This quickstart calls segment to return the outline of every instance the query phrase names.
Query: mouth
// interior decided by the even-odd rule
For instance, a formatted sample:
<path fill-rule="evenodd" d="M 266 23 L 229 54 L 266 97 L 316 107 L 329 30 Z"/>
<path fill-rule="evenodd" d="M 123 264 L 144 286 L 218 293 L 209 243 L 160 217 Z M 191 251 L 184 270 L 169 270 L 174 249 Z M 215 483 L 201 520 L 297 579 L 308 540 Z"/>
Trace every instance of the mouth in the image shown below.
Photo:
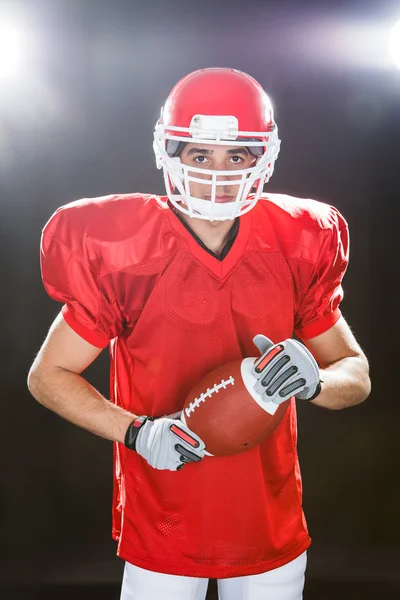
<path fill-rule="evenodd" d="M 232 202 L 233 200 L 233 196 L 231 195 L 216 195 L 215 201 L 217 202 L 215 203 L 223 203 Z M 207 195 L 209 196 L 205 196 L 205 200 L 210 201 L 211 201 L 211 195 Z"/>

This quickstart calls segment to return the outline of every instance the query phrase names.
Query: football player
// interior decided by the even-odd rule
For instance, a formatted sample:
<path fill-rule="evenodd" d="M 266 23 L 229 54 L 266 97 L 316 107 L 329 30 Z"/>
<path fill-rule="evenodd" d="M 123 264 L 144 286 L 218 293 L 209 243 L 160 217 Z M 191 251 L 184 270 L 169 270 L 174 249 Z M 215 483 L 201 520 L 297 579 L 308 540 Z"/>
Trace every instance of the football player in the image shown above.
<path fill-rule="evenodd" d="M 221 600 L 300 600 L 303 591 L 307 550 L 311 542 L 302 508 L 302 487 L 296 445 L 296 402 L 307 401 L 333 411 L 364 402 L 370 391 L 367 359 L 341 313 L 342 281 L 348 262 L 348 226 L 336 208 L 318 201 L 262 192 L 273 172 L 280 144 L 271 101 L 260 84 L 247 74 L 230 68 L 207 68 L 189 74 L 176 84 L 166 101 L 154 131 L 154 148 L 157 165 L 164 173 L 166 196 L 136 193 L 82 199 L 59 207 L 44 226 L 41 243 L 42 280 L 50 297 L 64 304 L 31 368 L 28 381 L 30 392 L 39 402 L 75 424 L 114 442 L 113 536 L 118 543 L 117 555 L 125 561 L 121 600 L 204 600 L 209 578 L 217 579 Z M 309 361 L 309 370 L 279 426 L 265 441 L 245 453 L 221 458 L 205 456 L 205 444 L 178 419 L 187 393 L 207 373 L 226 362 L 254 354 L 253 337 L 262 353 L 282 341 L 294 370 Z M 81 375 L 106 346 L 111 358 L 110 400 L 105 399 Z M 295 333 L 309 353 L 290 341 Z"/>

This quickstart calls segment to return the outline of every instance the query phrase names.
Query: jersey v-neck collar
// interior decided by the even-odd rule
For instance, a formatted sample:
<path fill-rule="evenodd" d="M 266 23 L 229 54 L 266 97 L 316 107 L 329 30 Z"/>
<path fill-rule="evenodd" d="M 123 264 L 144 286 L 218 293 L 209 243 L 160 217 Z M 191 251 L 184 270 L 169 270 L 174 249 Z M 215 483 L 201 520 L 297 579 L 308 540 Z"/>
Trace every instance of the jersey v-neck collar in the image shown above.
<path fill-rule="evenodd" d="M 242 255 L 247 244 L 251 228 L 251 211 L 240 217 L 239 227 L 238 232 L 227 255 L 221 260 L 202 246 L 195 238 L 192 233 L 181 221 L 178 217 L 171 209 L 166 209 L 170 212 L 167 213 L 171 225 L 178 235 L 184 239 L 193 256 L 212 272 L 213 274 L 222 279 L 226 277 L 239 260 Z"/>
<path fill-rule="evenodd" d="M 240 221 L 238 217 L 235 220 L 230 230 L 229 230 L 226 242 L 223 248 L 222 248 L 220 256 L 217 255 L 209 248 L 206 245 L 179 213 L 179 211 L 170 205 L 170 207 L 175 216 L 179 219 L 182 224 L 189 232 L 199 245 L 207 252 L 213 256 L 219 261 L 222 261 L 226 256 L 230 250 L 237 236 L 239 228 Z"/>

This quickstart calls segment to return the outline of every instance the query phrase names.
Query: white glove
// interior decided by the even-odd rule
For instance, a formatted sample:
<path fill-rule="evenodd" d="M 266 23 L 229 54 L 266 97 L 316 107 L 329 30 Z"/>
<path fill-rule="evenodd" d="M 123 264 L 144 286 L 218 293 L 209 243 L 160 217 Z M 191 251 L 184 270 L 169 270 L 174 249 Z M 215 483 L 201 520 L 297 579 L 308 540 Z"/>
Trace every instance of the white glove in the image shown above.
<path fill-rule="evenodd" d="M 299 399 L 311 400 L 317 397 L 321 390 L 322 381 L 318 364 L 313 356 L 305 346 L 293 339 L 288 339 L 275 345 L 265 336 L 260 334 L 254 337 L 253 341 L 263 355 L 253 364 L 252 373 L 258 380 L 254 388 L 262 397 L 266 401 L 272 401 L 279 405 L 293 396 Z"/>
<path fill-rule="evenodd" d="M 179 419 L 173 418 L 177 415 L 169 417 L 156 418 L 150 417 L 138 417 L 128 428 L 125 438 L 125 445 L 138 453 L 155 469 L 176 471 L 181 469 L 186 464 L 193 462 L 198 462 L 205 456 L 205 443 L 184 424 Z"/>

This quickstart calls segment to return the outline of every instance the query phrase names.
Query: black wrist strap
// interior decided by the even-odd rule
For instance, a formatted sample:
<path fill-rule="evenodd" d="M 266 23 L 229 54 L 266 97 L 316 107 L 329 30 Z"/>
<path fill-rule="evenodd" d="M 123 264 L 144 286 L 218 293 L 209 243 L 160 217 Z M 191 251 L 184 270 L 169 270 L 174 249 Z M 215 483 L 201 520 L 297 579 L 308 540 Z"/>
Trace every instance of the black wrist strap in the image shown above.
<path fill-rule="evenodd" d="M 310 401 L 315 399 L 321 393 L 322 389 L 323 380 L 321 379 L 318 384 L 316 389 L 314 393 L 311 397 L 307 398 L 307 401 Z"/>
<path fill-rule="evenodd" d="M 142 416 L 138 416 L 129 426 L 126 432 L 124 442 L 125 446 L 132 450 L 136 450 L 136 440 L 141 427 L 145 424 L 147 420 L 152 420 L 152 417 Z"/>

